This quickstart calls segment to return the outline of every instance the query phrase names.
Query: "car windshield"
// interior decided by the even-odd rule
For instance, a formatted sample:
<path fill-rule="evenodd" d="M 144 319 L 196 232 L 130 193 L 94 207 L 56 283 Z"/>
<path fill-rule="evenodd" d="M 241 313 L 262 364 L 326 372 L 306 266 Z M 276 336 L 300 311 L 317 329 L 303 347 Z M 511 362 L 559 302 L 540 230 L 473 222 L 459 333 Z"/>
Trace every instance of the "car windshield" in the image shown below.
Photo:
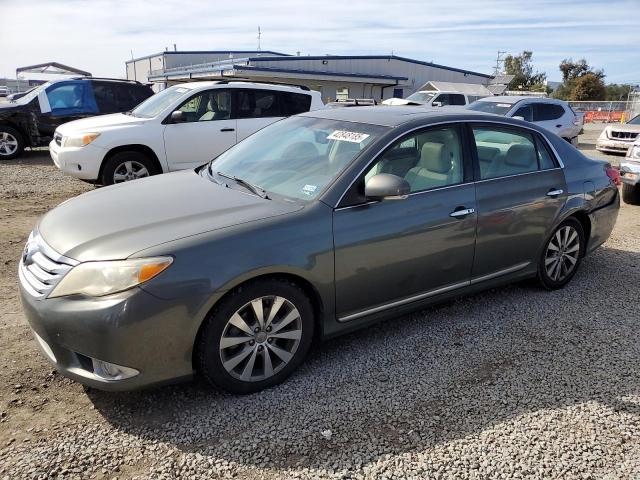
<path fill-rule="evenodd" d="M 420 91 L 412 94 L 407 97 L 406 100 L 409 100 L 419 102 L 428 102 L 435 96 L 437 92 L 430 92 Z"/>
<path fill-rule="evenodd" d="M 51 82 L 47 82 L 34 88 L 27 93 L 23 96 L 13 101 L 18 104 L 25 105 L 27 104 L 36 97 L 37 97 L 40 92 L 45 90 L 49 86 L 53 83 Z"/>
<path fill-rule="evenodd" d="M 468 109 L 481 112 L 494 114 L 501 115 L 505 115 L 514 105 L 510 103 L 505 103 L 489 101 L 476 101 L 467 106 Z"/>
<path fill-rule="evenodd" d="M 176 100 L 190 90 L 189 88 L 177 86 L 172 86 L 150 97 L 143 102 L 130 112 L 130 114 L 137 117 L 152 118 L 160 114 Z"/>
<path fill-rule="evenodd" d="M 275 123 L 257 132 L 230 149 L 212 161 L 208 168 L 209 175 L 216 177 L 221 182 L 227 182 L 229 177 L 236 177 L 271 194 L 308 201 L 317 197 L 352 161 L 366 146 L 389 128 L 381 126 L 302 116 L 289 118 Z"/>
<path fill-rule="evenodd" d="M 638 115 L 628 121 L 627 123 L 629 124 L 636 125 L 640 125 L 640 115 Z"/>

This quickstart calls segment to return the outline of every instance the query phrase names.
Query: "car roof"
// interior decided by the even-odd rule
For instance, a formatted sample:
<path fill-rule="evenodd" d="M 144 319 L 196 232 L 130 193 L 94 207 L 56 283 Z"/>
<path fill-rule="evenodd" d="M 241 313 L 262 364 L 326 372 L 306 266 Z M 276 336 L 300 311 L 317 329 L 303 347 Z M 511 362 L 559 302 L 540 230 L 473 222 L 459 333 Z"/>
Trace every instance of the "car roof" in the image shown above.
<path fill-rule="evenodd" d="M 196 81 L 194 82 L 187 82 L 174 85 L 179 87 L 191 89 L 191 90 L 202 89 L 217 87 L 222 88 L 250 88 L 285 91 L 311 95 L 318 92 L 303 89 L 299 86 L 293 85 L 274 84 L 266 82 L 222 81 Z"/>
<path fill-rule="evenodd" d="M 525 100 L 531 103 L 534 102 L 555 103 L 560 104 L 565 104 L 561 100 L 543 97 L 527 96 L 519 96 L 514 95 L 510 96 L 499 96 L 485 97 L 476 101 L 486 102 L 501 103 L 509 103 L 514 104 Z"/>
<path fill-rule="evenodd" d="M 414 121 L 425 121 L 425 125 L 429 123 L 441 121 L 488 120 L 508 124 L 521 125 L 525 123 L 518 120 L 513 120 L 500 115 L 489 114 L 460 108 L 446 108 L 433 109 L 420 106 L 381 106 L 366 106 L 351 108 L 330 108 L 310 111 L 298 115 L 302 116 L 376 125 L 394 127 Z M 527 128 L 531 128 L 532 124 L 526 123 Z"/>

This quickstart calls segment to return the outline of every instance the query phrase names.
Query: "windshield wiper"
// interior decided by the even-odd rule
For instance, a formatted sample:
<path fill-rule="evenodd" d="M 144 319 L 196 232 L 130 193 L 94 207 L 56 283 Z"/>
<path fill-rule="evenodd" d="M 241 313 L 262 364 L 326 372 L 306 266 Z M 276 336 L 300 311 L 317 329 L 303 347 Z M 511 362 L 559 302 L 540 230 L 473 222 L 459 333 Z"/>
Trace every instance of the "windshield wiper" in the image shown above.
<path fill-rule="evenodd" d="M 243 186 L 255 194 L 265 199 L 270 199 L 267 194 L 265 190 L 241 178 L 218 171 L 217 170 L 216 174 L 222 177 L 230 179 Z"/>

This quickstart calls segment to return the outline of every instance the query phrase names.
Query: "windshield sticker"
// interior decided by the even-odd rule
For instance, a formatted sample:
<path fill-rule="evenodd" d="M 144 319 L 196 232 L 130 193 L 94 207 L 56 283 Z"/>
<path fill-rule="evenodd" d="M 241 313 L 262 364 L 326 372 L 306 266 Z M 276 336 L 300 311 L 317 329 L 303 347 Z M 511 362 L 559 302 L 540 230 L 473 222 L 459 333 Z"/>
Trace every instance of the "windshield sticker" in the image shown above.
<path fill-rule="evenodd" d="M 317 190 L 317 186 L 315 185 L 311 185 L 307 184 L 302 188 L 302 192 L 307 195 L 311 195 Z"/>
<path fill-rule="evenodd" d="M 511 104 L 498 103 L 497 106 L 500 107 L 508 108 L 512 106 Z"/>
<path fill-rule="evenodd" d="M 345 141 L 355 143 L 361 143 L 371 135 L 367 134 L 356 132 L 337 130 L 327 137 L 330 140 Z"/>

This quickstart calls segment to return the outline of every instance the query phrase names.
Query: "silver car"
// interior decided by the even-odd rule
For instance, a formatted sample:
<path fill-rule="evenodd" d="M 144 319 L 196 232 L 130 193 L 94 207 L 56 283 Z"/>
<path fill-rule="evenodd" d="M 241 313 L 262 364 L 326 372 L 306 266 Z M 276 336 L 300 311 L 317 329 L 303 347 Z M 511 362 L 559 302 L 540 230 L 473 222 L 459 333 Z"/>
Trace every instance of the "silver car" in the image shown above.
<path fill-rule="evenodd" d="M 508 117 L 517 118 L 534 123 L 545 129 L 554 133 L 574 145 L 578 145 L 578 136 L 581 132 L 583 127 L 583 117 L 572 110 L 568 103 L 560 100 L 545 98 L 518 96 L 496 96 L 483 98 L 472 103 L 466 108 L 476 111 L 501 115 Z"/>

